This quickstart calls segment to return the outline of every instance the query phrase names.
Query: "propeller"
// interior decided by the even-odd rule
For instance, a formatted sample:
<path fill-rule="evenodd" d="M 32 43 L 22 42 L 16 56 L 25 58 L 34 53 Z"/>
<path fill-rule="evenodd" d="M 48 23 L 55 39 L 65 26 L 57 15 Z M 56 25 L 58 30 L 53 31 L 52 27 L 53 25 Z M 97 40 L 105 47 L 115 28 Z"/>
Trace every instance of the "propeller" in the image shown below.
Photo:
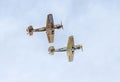
<path fill-rule="evenodd" d="M 62 20 L 61 23 L 61 28 L 64 29 L 62 24 Z"/>
<path fill-rule="evenodd" d="M 83 53 L 83 47 L 84 46 L 80 45 L 81 50 Z"/>

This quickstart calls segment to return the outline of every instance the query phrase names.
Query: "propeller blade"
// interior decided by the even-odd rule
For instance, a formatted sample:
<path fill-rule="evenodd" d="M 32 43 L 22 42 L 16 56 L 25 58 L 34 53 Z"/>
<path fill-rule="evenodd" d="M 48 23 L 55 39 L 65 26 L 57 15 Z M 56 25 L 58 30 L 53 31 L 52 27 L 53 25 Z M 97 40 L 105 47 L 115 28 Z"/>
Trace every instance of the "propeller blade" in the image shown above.
<path fill-rule="evenodd" d="M 83 53 L 83 46 L 81 46 L 81 50 Z"/>
<path fill-rule="evenodd" d="M 83 53 L 83 48 L 81 48 L 81 49 Z"/>
<path fill-rule="evenodd" d="M 62 20 L 61 22 L 61 27 L 63 30 Z"/>
<path fill-rule="evenodd" d="M 82 52 L 83 52 L 83 46 L 81 45 L 79 46 Z"/>

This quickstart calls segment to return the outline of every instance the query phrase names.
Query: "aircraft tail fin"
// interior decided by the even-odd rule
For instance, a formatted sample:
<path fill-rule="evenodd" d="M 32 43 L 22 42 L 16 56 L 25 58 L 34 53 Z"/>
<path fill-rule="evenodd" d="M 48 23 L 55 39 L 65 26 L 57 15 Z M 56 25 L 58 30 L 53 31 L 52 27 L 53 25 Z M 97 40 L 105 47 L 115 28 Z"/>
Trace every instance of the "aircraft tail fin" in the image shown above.
<path fill-rule="evenodd" d="M 34 31 L 33 26 L 29 25 L 31 26 L 28 26 L 26 30 L 28 32 L 27 35 L 28 33 L 31 37 L 33 34 L 33 29 Z"/>
<path fill-rule="evenodd" d="M 48 48 L 49 54 L 54 55 L 55 50 L 54 46 L 51 46 Z"/>

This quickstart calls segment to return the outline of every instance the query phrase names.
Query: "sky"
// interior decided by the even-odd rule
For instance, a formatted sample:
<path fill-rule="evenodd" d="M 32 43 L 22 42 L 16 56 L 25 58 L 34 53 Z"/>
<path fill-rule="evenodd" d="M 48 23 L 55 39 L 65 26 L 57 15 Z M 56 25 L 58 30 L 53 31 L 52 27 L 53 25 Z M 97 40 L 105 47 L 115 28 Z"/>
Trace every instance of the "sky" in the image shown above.
<path fill-rule="evenodd" d="M 120 0 L 0 0 L 0 82 L 58 82 L 120 82 L 120 24 Z M 63 23 L 64 29 L 56 30 L 55 33 L 54 43 L 49 45 L 45 31 L 42 33 L 36 33 L 32 36 L 27 35 L 26 30 L 27 26 L 31 25 L 35 28 L 42 27 L 46 25 L 46 17 L 49 13 L 53 14 L 55 24 Z M 66 47 L 68 38 L 72 34 L 74 37 L 75 44 L 83 44 L 84 51 L 79 50 L 75 51 L 74 60 L 73 62 L 68 62 L 66 52 L 56 53 L 52 56 L 48 53 L 48 47 L 53 46 L 56 48 Z"/>

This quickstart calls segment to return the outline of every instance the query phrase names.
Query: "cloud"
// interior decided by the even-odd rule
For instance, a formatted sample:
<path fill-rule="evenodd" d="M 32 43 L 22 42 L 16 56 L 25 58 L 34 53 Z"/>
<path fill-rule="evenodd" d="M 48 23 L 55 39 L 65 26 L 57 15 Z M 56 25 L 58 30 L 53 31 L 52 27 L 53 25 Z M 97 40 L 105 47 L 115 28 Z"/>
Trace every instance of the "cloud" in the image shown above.
<path fill-rule="evenodd" d="M 94 0 L 90 1 L 86 0 L 85 1 L 81 0 L 69 1 L 70 0 L 62 1 L 57 1 L 53 0 L 51 1 L 47 0 L 43 1 L 19 1 L 12 0 L 7 2 L 3 0 L 1 3 L 0 12 L 2 12 L 0 15 L 1 19 L 0 20 L 0 38 L 1 36 L 0 43 L 0 69 L 0 73 L 1 78 L 0 82 L 22 82 L 20 81 L 27 82 L 32 82 L 47 81 L 51 82 L 56 81 L 60 82 L 60 81 L 64 82 L 68 81 L 71 82 L 75 81 L 77 82 L 81 81 L 88 82 L 93 82 L 110 81 L 108 82 L 116 81 L 116 82 L 120 80 L 118 76 L 120 72 L 119 70 L 120 68 L 119 64 L 120 60 L 119 51 L 120 45 L 119 32 L 120 30 L 119 25 L 120 27 L 119 20 L 120 22 L 119 1 L 117 0 L 112 1 L 104 0 L 106 1 L 100 0 L 96 1 Z M 45 33 L 34 33 L 34 35 L 30 37 L 27 35 L 25 30 L 28 25 L 33 25 L 35 28 L 40 27 L 45 25 L 46 21 L 46 15 L 49 13 L 53 13 L 55 24 L 59 23 L 63 20 L 64 30 L 56 30 L 55 35 L 55 43 L 49 45 Z M 84 48 L 84 52 L 76 51 L 75 54 L 74 61 L 70 63 L 67 60 L 66 52 L 64 53 L 57 53 L 56 52 L 54 56 L 50 56 L 47 51 L 49 46 L 53 45 L 57 48 L 60 48 L 66 46 L 68 37 L 70 35 L 74 35 L 75 40 L 75 44 L 83 44 Z"/>

